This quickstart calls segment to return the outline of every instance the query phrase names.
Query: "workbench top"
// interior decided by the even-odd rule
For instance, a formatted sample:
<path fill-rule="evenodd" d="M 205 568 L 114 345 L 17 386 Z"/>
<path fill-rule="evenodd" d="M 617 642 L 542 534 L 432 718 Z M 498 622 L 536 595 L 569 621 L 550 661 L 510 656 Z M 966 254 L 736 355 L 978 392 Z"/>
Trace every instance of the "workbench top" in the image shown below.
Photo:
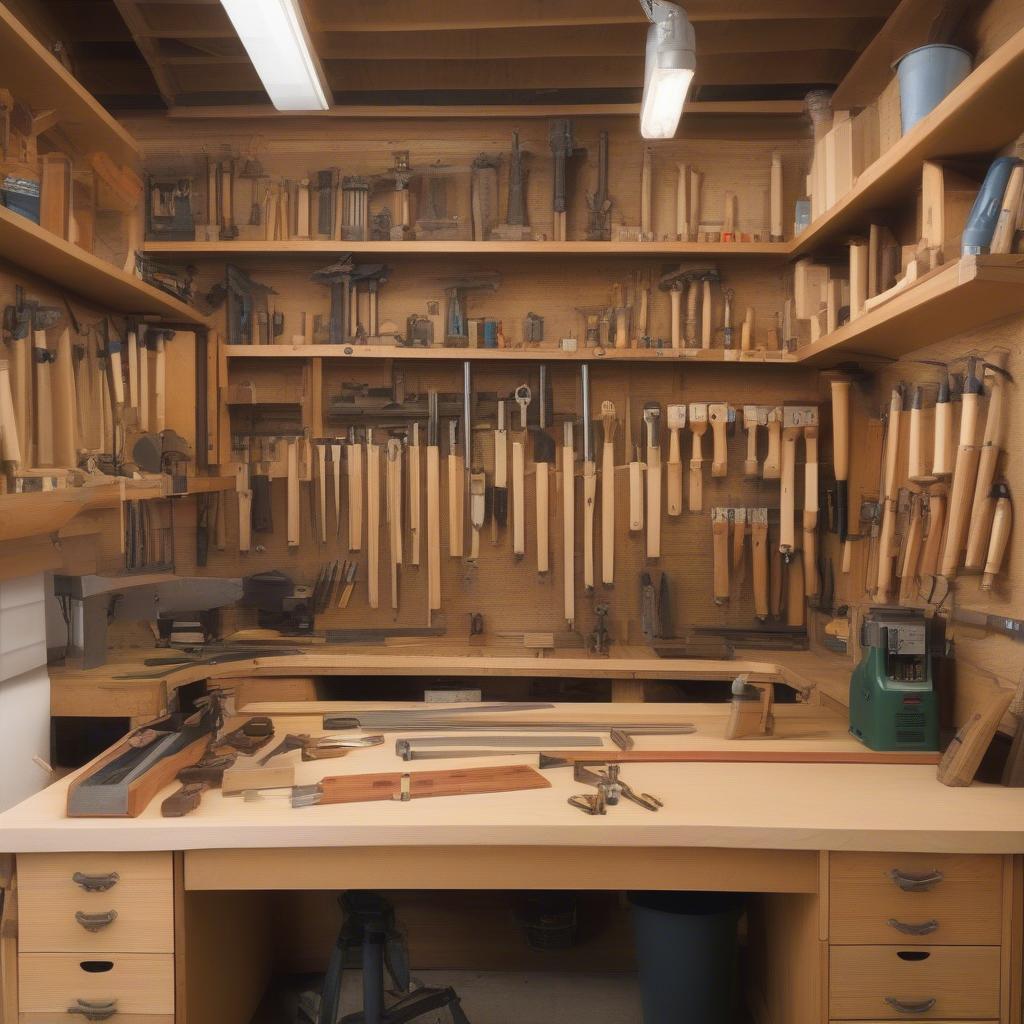
<path fill-rule="evenodd" d="M 522 846 L 717 847 L 774 850 L 833 850 L 977 853 L 1024 853 L 1024 805 L 1017 791 L 977 783 L 963 790 L 940 786 L 933 766 L 687 763 L 623 765 L 622 776 L 634 788 L 662 798 L 666 806 L 655 814 L 625 802 L 602 817 L 590 817 L 566 804 L 569 796 L 589 788 L 573 781 L 570 767 L 545 771 L 552 788 L 523 792 L 291 809 L 287 790 L 267 792 L 251 801 L 210 791 L 197 811 L 182 819 L 161 819 L 158 805 L 176 786 L 161 793 L 138 819 L 67 819 L 64 814 L 68 778 L 0 816 L 0 852 L 106 851 L 413 846 Z M 637 738 L 636 749 L 696 749 L 851 750 L 862 749 L 847 735 L 845 719 L 828 708 L 802 705 L 777 706 L 775 739 L 724 740 L 727 705 L 690 704 L 564 704 L 548 711 L 508 715 L 507 720 L 595 714 L 603 723 L 642 718 L 654 724 L 669 717 L 695 722 L 698 732 L 684 736 Z M 307 784 L 329 775 L 537 761 L 535 755 L 403 763 L 394 753 L 394 732 L 381 747 L 357 750 L 342 759 L 301 763 L 296 751 L 296 783 Z M 277 732 L 320 732 L 322 712 L 354 713 L 368 704 L 255 705 L 246 711 L 274 713 Z"/>

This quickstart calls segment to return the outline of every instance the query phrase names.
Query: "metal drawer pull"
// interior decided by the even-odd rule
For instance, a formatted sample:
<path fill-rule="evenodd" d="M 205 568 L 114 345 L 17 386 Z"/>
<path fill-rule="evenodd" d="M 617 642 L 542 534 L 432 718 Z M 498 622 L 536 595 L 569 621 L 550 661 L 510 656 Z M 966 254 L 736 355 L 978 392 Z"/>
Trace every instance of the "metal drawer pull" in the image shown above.
<path fill-rule="evenodd" d="M 940 870 L 935 870 L 928 874 L 921 875 L 907 874 L 897 869 L 893 869 L 889 874 L 894 883 L 902 890 L 906 892 L 915 892 L 928 891 L 944 879 L 944 875 Z"/>
<path fill-rule="evenodd" d="M 91 913 L 80 911 L 75 912 L 75 920 L 85 929 L 90 932 L 98 932 L 111 924 L 117 919 L 118 915 L 116 910 L 110 910 L 105 912 Z"/>
<path fill-rule="evenodd" d="M 91 1021 L 100 1021 L 108 1019 L 117 1013 L 117 1000 L 102 1001 L 89 1001 L 77 998 L 76 1005 L 68 1008 L 67 1014 L 79 1014 Z"/>
<path fill-rule="evenodd" d="M 900 932 L 907 935 L 919 936 L 928 935 L 938 930 L 939 926 L 939 922 L 935 919 L 931 919 L 927 921 L 915 924 L 902 922 L 890 917 L 887 921 L 887 925 Z"/>
<path fill-rule="evenodd" d="M 900 1013 L 907 1014 L 920 1015 L 928 1012 L 933 1009 L 936 1003 L 936 998 L 931 998 L 919 1001 L 911 1002 L 900 1000 L 894 997 L 888 996 L 885 999 L 885 1003 Z"/>
<path fill-rule="evenodd" d="M 72 877 L 72 881 L 88 892 L 105 892 L 112 888 L 120 879 L 119 873 L 115 872 L 103 875 L 91 875 L 75 872 Z"/>

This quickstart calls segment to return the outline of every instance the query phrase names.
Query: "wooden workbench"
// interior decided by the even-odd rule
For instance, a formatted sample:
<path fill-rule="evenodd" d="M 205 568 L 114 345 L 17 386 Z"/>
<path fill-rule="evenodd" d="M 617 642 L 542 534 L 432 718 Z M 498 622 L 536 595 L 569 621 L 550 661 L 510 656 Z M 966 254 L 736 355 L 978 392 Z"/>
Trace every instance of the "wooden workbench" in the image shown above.
<path fill-rule="evenodd" d="M 567 768 L 548 771 L 551 789 L 486 796 L 292 809 L 283 790 L 250 801 L 210 792 L 197 812 L 183 819 L 160 818 L 161 793 L 138 820 L 64 818 L 67 781 L 60 782 L 0 817 L 0 850 L 18 854 L 23 1013 L 47 1010 L 36 979 L 41 963 L 66 964 L 72 980 L 83 952 L 94 947 L 130 976 L 133 965 L 177 978 L 177 993 L 159 1004 L 126 995 L 125 1012 L 149 1012 L 180 1021 L 246 1024 L 269 966 L 264 898 L 276 893 L 353 888 L 418 889 L 706 889 L 751 892 L 751 951 L 763 968 L 754 984 L 754 1010 L 763 1022 L 962 1018 L 1018 1024 L 1024 807 L 1015 791 L 978 784 L 963 790 L 939 786 L 933 767 L 799 764 L 630 764 L 622 769 L 628 783 L 665 800 L 657 814 L 625 802 L 602 817 L 587 817 L 565 801 L 582 787 Z M 509 714 L 507 723 L 586 713 L 609 725 L 626 714 L 652 721 L 683 716 L 698 726 L 691 736 L 637 739 L 638 750 L 671 747 L 857 750 L 841 716 L 824 706 L 778 706 L 776 739 L 724 740 L 725 708 L 713 705 L 569 705 L 548 711 Z M 495 763 L 488 759 L 404 764 L 394 754 L 392 733 L 386 744 L 333 761 L 296 763 L 297 783 L 308 783 L 330 774 Z M 279 733 L 321 730 L 321 715 L 368 705 L 296 703 L 249 707 L 274 716 Z M 75 870 L 120 873 L 125 894 L 84 894 L 67 880 Z M 80 909 L 106 910 L 112 901 L 122 910 L 111 930 L 89 935 L 60 917 Z M 168 893 L 164 912 L 127 883 L 140 872 L 155 874 Z M 133 913 L 164 937 L 144 966 L 133 938 Z M 915 877 L 943 873 L 921 892 L 905 893 L 889 876 L 895 870 Z M 910 1002 L 935 998 L 934 1010 L 908 1015 L 884 1002 L 887 996 Z M 211 1002 L 200 994 L 213 983 L 222 996 Z M 928 925 L 917 939 L 901 928 Z M 500 762 L 535 760 L 526 753 Z"/>

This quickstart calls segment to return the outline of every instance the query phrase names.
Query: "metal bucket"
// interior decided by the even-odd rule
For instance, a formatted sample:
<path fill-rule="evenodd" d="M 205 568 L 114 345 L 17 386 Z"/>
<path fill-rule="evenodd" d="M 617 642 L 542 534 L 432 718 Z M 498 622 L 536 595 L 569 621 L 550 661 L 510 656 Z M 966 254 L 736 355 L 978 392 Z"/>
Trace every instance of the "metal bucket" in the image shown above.
<path fill-rule="evenodd" d="M 933 110 L 971 71 L 972 57 L 968 52 L 958 47 L 945 44 L 929 44 L 910 51 L 897 61 L 895 67 L 899 78 L 902 134 L 906 134 L 920 120 Z"/>

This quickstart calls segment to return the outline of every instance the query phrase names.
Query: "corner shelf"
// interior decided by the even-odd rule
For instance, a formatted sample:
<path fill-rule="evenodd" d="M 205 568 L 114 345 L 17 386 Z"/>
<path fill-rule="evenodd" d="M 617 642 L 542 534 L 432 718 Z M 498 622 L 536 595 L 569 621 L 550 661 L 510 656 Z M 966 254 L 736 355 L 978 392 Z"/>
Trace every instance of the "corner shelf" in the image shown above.
<path fill-rule="evenodd" d="M 658 362 L 676 364 L 740 362 L 750 364 L 790 364 L 798 361 L 795 355 L 773 351 L 755 350 L 745 353 L 730 349 L 728 360 L 724 349 L 582 349 L 575 352 L 541 348 L 523 349 L 493 349 L 434 346 L 429 348 L 349 344 L 316 344 L 306 345 L 277 344 L 273 345 L 224 345 L 223 350 L 229 359 L 296 359 L 319 358 L 342 359 L 389 359 L 434 361 L 599 363 L 604 362 Z"/>
<path fill-rule="evenodd" d="M 774 257 L 784 261 L 790 254 L 790 242 L 728 242 L 706 243 L 669 241 L 651 242 L 532 241 L 518 242 L 459 240 L 447 241 L 347 241 L 329 240 L 295 241 L 236 240 L 232 241 L 151 241 L 145 243 L 144 251 L 153 255 L 216 259 L 256 256 L 280 258 L 296 258 L 304 256 L 326 256 L 346 252 L 362 255 L 403 255 L 427 257 L 441 255 L 556 257 L 568 255 L 673 257 L 712 256 L 716 258 L 749 257 Z"/>
<path fill-rule="evenodd" d="M 3 68 L 3 83 L 19 101 L 29 104 L 36 112 L 50 109 L 59 112 L 59 126 L 62 133 L 84 153 L 102 150 L 121 163 L 137 163 L 140 158 L 140 148 L 133 138 L 11 12 L 6 4 L 0 4 L 0 64 Z"/>
<path fill-rule="evenodd" d="M 968 256 L 940 268 L 879 307 L 842 326 L 835 331 L 798 350 L 797 362 L 817 367 L 826 367 L 863 357 L 890 361 L 927 345 L 1024 311 L 1024 255 L 999 255 L 995 256 Z"/>
<path fill-rule="evenodd" d="M 979 155 L 988 157 L 1017 138 L 1023 127 L 1018 103 L 1012 98 L 1024 94 L 1024 29 L 1020 30 L 984 61 L 932 111 L 860 174 L 851 190 L 790 243 L 792 256 L 804 255 L 853 231 L 866 232 L 870 213 L 902 198 L 919 183 L 923 160 Z"/>
<path fill-rule="evenodd" d="M 59 287 L 116 312 L 136 314 L 157 314 L 175 322 L 204 325 L 207 321 L 196 309 L 75 245 L 62 239 L 27 219 L 0 206 L 0 257 L 19 268 L 54 282 Z"/>

